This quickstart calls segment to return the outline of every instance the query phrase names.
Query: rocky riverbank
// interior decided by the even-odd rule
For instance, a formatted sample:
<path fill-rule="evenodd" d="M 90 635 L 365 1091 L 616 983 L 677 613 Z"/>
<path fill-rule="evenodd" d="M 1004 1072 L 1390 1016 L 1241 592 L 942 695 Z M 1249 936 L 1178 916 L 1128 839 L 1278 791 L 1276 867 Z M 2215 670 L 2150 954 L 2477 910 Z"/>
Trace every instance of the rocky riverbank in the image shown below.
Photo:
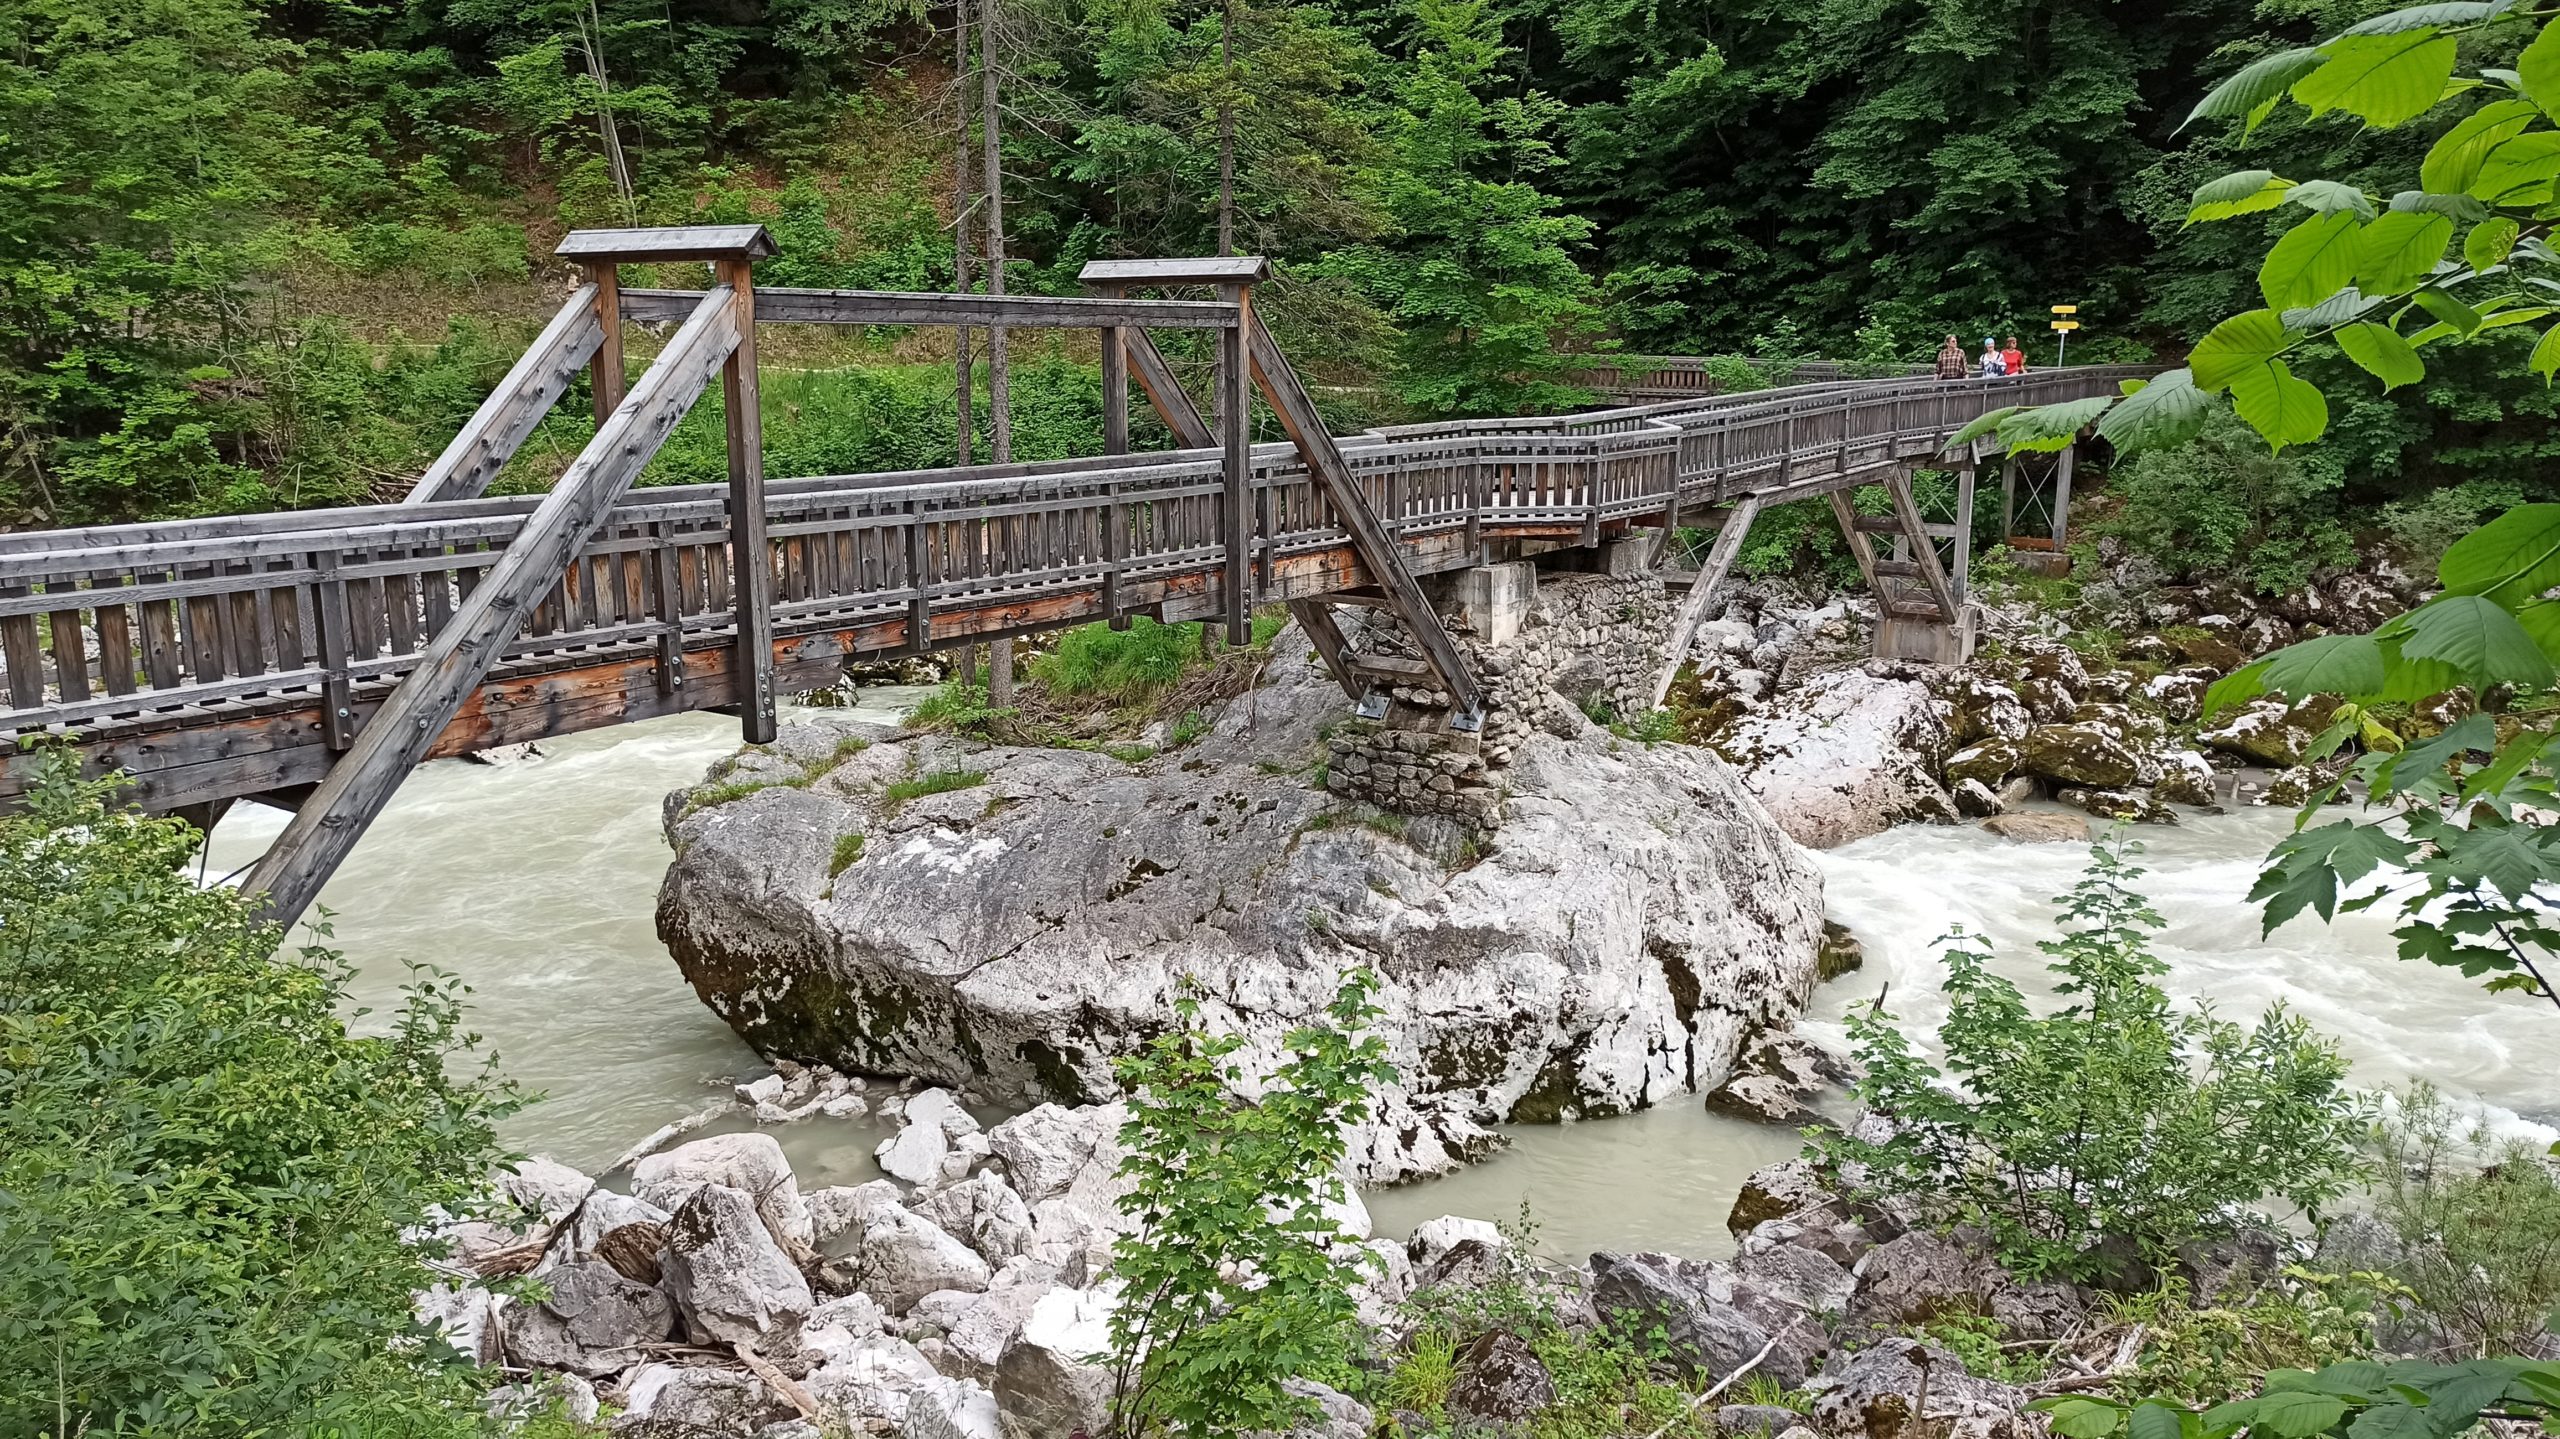
<path fill-rule="evenodd" d="M 538 1158 L 498 1178 L 497 1218 L 448 1228 L 451 1282 L 419 1296 L 419 1310 L 470 1358 L 519 1372 L 498 1405 L 558 1404 L 623 1433 L 806 1439 L 818 1434 L 896 1434 L 919 1439 L 1056 1439 L 1102 1432 L 1111 1399 L 1112 1246 L 1134 1221 L 1120 1209 L 1123 1106 L 1042 1106 L 985 1127 L 945 1089 L 873 1086 L 826 1071 L 791 1068 L 740 1090 L 760 1112 L 825 1126 L 870 1109 L 900 1122 L 877 1152 L 888 1179 L 803 1191 L 772 1134 L 755 1130 L 700 1139 L 638 1160 L 625 1193 Z M 1929 1420 L 1982 1439 L 2034 1432 L 2023 1406 L 2039 1394 L 2091 1389 L 2131 1362 L 2124 1332 L 2090 1290 L 2010 1276 L 1963 1234 L 1943 1235 L 1912 1214 L 1839 1198 L 1805 1160 L 1792 1160 L 1751 1175 L 1727 1222 L 1738 1248 L 1727 1261 L 1605 1251 L 1563 1264 L 1526 1252 L 1492 1223 L 1452 1215 L 1421 1224 L 1408 1241 L 1374 1238 L 1356 1196 L 1335 1211 L 1337 1254 L 1360 1259 L 1365 1372 L 1380 1380 L 1416 1333 L 1433 1328 L 1458 1344 L 1446 1418 L 1458 1426 L 1519 1425 L 1560 1400 L 1556 1380 L 1522 1336 L 1531 1325 L 1643 1339 L 1658 1374 L 1700 1394 L 1698 1432 L 1859 1436 L 1892 1431 L 1919 1404 Z M 2017 1385 L 1966 1372 L 1964 1360 L 1917 1328 L 1954 1315 L 1984 1316 L 2006 1337 L 2074 1356 L 2059 1382 Z M 2294 1254 L 2271 1233 L 2190 1256 L 2191 1277 L 2209 1294 L 2234 1277 L 2268 1279 Z M 1358 1439 L 1392 1418 L 1408 1433 L 1438 1432 L 1418 1415 L 1385 1413 L 1334 1389 L 1305 1384 L 1323 1439 Z M 506 1274 L 536 1281 L 516 1298 L 471 1283 Z M 1738 1381 L 1757 1374 L 1764 1401 L 1749 1402 Z"/>
<path fill-rule="evenodd" d="M 2142 561 L 2117 561 L 2094 583 L 2049 586 L 2035 597 L 1989 587 L 1977 658 L 1960 667 L 1868 659 L 1875 607 L 1868 597 L 1800 596 L 1784 586 L 1745 587 L 1699 630 L 1673 698 L 1683 738 L 1716 749 L 1741 770 L 1745 784 L 1800 843 L 1825 848 L 1908 822 L 1947 822 L 2003 815 L 2034 798 L 2053 799 L 2103 821 L 2175 823 L 2177 808 L 2234 803 L 2299 804 L 2335 776 L 2335 765 L 2306 762 L 2306 753 L 2329 719 L 2330 703 L 2258 700 L 2205 721 L 2201 704 L 2212 683 L 2276 648 L 2325 633 L 2365 631 L 2425 595 L 2423 583 L 2388 566 L 2326 574 L 2298 593 L 2263 598 L 2226 585 L 2171 586 Z M 2410 715 L 2413 733 L 2459 718 L 2465 699 L 2446 695 Z M 2068 838 L 2085 831 L 2044 820 L 2006 826 L 2021 837 Z"/>
<path fill-rule="evenodd" d="M 1346 702 L 1291 630 L 1272 644 L 1260 684 L 1218 708 L 1196 739 L 1167 751 L 994 745 L 940 733 L 877 742 L 818 717 L 668 801 L 668 833 L 677 852 L 658 907 L 660 932 L 703 1000 L 765 1054 L 965 1087 L 1001 1104 L 1086 1103 L 1116 1096 L 1110 1061 L 1166 1027 L 1187 988 L 1212 1026 L 1245 1036 L 1248 1067 L 1276 1062 L 1281 1036 L 1323 1006 L 1352 967 L 1376 970 L 1398 1085 L 1354 1147 L 1358 1178 L 1375 1183 L 1442 1171 L 1486 1147 L 1493 1123 L 1622 1113 L 1717 1087 L 1753 1036 L 1790 1024 L 1814 985 L 1823 933 L 1818 872 L 1712 752 L 1622 740 L 1553 693 L 1505 712 L 1495 773 L 1464 783 L 1451 776 L 1487 758 L 1450 751 L 1447 736 L 1349 725 Z M 1394 751 L 1411 785 L 1363 757 L 1408 734 L 1420 743 Z M 1439 804 L 1472 788 L 1489 796 L 1490 823 Z M 1368 765 L 1357 785 L 1335 764 Z"/>

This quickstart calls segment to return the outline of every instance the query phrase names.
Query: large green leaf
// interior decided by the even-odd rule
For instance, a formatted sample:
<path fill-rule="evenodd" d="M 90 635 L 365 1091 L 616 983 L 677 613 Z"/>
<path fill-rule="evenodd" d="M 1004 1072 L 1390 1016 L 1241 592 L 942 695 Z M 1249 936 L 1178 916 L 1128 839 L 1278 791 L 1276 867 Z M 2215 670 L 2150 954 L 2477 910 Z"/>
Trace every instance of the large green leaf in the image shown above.
<path fill-rule="evenodd" d="M 2218 85 L 2197 104 L 2180 128 L 2203 118 L 2242 118 L 2251 130 L 2295 82 L 2323 65 L 2324 58 L 2318 49 L 2302 48 L 2271 54 L 2249 64 Z"/>
<path fill-rule="evenodd" d="M 2066 1439 L 2109 1439 L 2125 1416 L 2125 1411 L 2116 1404 L 2098 1399 L 2069 1397 L 2060 1400 L 2048 1411 L 2052 1430 Z"/>
<path fill-rule="evenodd" d="M 2210 397 L 2195 387 L 2191 372 L 2181 367 L 2157 376 L 2116 403 L 2098 422 L 2098 433 L 2120 453 L 2183 444 L 2201 431 L 2213 409 Z"/>
<path fill-rule="evenodd" d="M 2282 311 L 2281 319 L 2285 328 L 2292 331 L 2309 332 L 2327 329 L 2356 320 L 2375 309 L 2390 302 L 2390 296 L 2367 296 L 2350 285 L 2315 305 Z"/>
<path fill-rule="evenodd" d="M 2346 1430 L 2348 1439 L 2442 1439 L 2424 1408 L 2403 1402 L 2387 1402 L 2372 1405 L 2359 1412 Z"/>
<path fill-rule="evenodd" d="M 2519 55 L 2515 67 L 2520 85 L 2528 96 L 2547 113 L 2560 114 L 2560 23 L 2547 23 Z"/>
<path fill-rule="evenodd" d="M 2354 278 L 2357 288 L 2367 295 L 2396 293 L 2408 290 L 2432 274 L 2452 236 L 2453 221 L 2445 215 L 2392 210 L 2362 229 L 2357 238 Z"/>
<path fill-rule="evenodd" d="M 2267 657 L 2257 679 L 2264 689 L 2298 700 L 2313 695 L 2335 695 L 2351 699 L 2363 699 L 2381 690 L 2386 679 L 2384 658 L 2378 642 L 2370 635 L 2326 635 L 2292 644 Z"/>
<path fill-rule="evenodd" d="M 2287 231 L 2269 251 L 2259 271 L 2259 286 L 2271 309 L 2314 304 L 2332 295 L 2357 275 L 2359 251 L 2359 223 L 2350 212 L 2331 212 L 2314 216 Z M 2433 221 L 2451 227 L 2442 217 L 2404 217 L 2419 221 Z"/>
<path fill-rule="evenodd" d="M 2551 197 L 2553 179 L 2560 176 L 2560 131 L 2536 130 L 2513 136 L 2492 149 L 2483 160 L 2473 181 L 2466 188 L 2469 193 L 2491 205 L 2539 205 Z"/>
<path fill-rule="evenodd" d="M 2443 291 L 2431 289 L 2418 292 L 2413 298 L 2419 306 L 2463 336 L 2467 336 L 2479 330 L 2483 317 L 2476 310 Z"/>
<path fill-rule="evenodd" d="M 1953 449 L 1993 432 L 2010 416 L 2018 412 L 2019 406 L 1998 407 L 1977 417 L 1958 430 L 1947 443 L 1946 448 Z"/>
<path fill-rule="evenodd" d="M 2458 593 L 2439 597 L 2411 612 L 2409 632 L 2401 647 L 2402 655 L 2412 660 L 2433 659 L 2456 667 L 2476 691 L 2507 682 L 2534 690 L 2548 686 L 2554 677 L 2553 665 L 2512 614 L 2485 595 Z"/>
<path fill-rule="evenodd" d="M 2531 354 L 2529 363 L 2532 370 L 2545 378 L 2547 388 L 2552 382 L 2555 373 L 2560 373 L 2560 325 L 2555 325 L 2541 336 Z"/>
<path fill-rule="evenodd" d="M 2468 192 L 2473 184 L 2488 153 L 2525 130 L 2538 118 L 2535 106 L 2523 100 L 2492 101 L 2454 125 L 2431 149 L 2421 164 L 2420 182 L 2426 192 L 2445 194 Z"/>
<path fill-rule="evenodd" d="M 2484 272 L 2504 263 L 2511 252 L 2521 229 L 2519 221 L 2503 216 L 2495 216 L 2476 225 L 2466 235 L 2463 246 L 2464 261 L 2476 272 Z"/>
<path fill-rule="evenodd" d="M 2357 116 L 2375 126 L 2387 128 L 2409 121 L 2433 108 L 2443 94 L 2457 60 L 2456 41 L 2424 28 L 2385 35 L 2345 35 L 2321 47 L 2324 64 L 2294 83 L 2292 95 L 2316 116 L 2338 109 Z"/>
<path fill-rule="evenodd" d="M 2518 609 L 2560 583 L 2560 504 L 2519 504 L 2453 543 L 2439 561 L 2439 579 L 2447 593 L 2485 595 L 2508 609 Z"/>
<path fill-rule="evenodd" d="M 2002 443 L 2013 452 L 2058 452 L 2074 443 L 2079 432 L 2117 402 L 2110 397 L 2099 396 L 2020 410 L 2001 421 L 1997 429 Z"/>
<path fill-rule="evenodd" d="M 2266 659 L 2260 659 L 2228 675 L 2209 686 L 2202 702 L 2201 714 L 2204 719 L 2210 720 L 2230 707 L 2248 702 L 2266 693 L 2265 674 L 2271 662 Z"/>
<path fill-rule="evenodd" d="M 2289 445 L 2309 443 L 2320 438 L 2329 424 L 2326 398 L 2317 386 L 2295 377 L 2283 361 L 2271 361 L 2258 369 L 2244 371 L 2234 377 L 2229 386 L 2236 412 L 2277 451 Z"/>
<path fill-rule="evenodd" d="M 2198 187 L 2193 197 L 2187 223 L 2211 222 L 2273 209 L 2282 204 L 2294 183 L 2265 170 L 2238 171 Z"/>
<path fill-rule="evenodd" d="M 2437 0 L 2437 2 L 2408 7 L 2371 18 L 2348 27 L 2342 34 L 2386 34 L 2415 29 L 2471 24 L 2501 14 L 2510 7 L 2511 0 Z"/>
<path fill-rule="evenodd" d="M 2196 345 L 2189 359 L 2195 385 L 2209 392 L 2227 389 L 2235 377 L 2246 371 L 2262 369 L 2293 340 L 2274 310 L 2262 309 L 2237 314 L 2221 322 Z"/>
<path fill-rule="evenodd" d="M 2490 208 L 2477 198 L 2466 193 L 2440 193 L 2421 190 L 2405 190 L 2394 194 L 2388 204 L 2390 210 L 2442 214 L 2447 215 L 2458 223 L 2473 223 L 2488 217 Z"/>
<path fill-rule="evenodd" d="M 2333 335 L 2341 348 L 2354 362 L 2383 381 L 2385 392 L 2424 379 L 2425 366 L 2415 351 L 2396 331 L 2383 324 L 2367 322 L 2341 328 Z"/>
<path fill-rule="evenodd" d="M 2264 901 L 2263 931 L 2269 933 L 2308 907 L 2325 920 L 2333 918 L 2340 887 L 2352 884 L 2383 865 L 2400 867 L 2415 846 L 2379 825 L 2358 825 L 2343 820 L 2297 833 L 2280 840 L 2269 853 L 2269 864 L 2247 896 L 2252 901 Z M 2263 1417 L 2264 1399 L 2238 1402 L 2249 1406 L 2240 1417 L 2253 1424 Z M 2214 1427 L 2208 1413 L 2208 1429 Z"/>
<path fill-rule="evenodd" d="M 2320 213 L 2351 212 L 2362 218 L 2371 218 L 2376 212 L 2371 197 L 2360 188 L 2332 180 L 2316 179 L 2295 185 L 2285 192 L 2285 201 Z"/>
<path fill-rule="evenodd" d="M 2276 1391 L 2261 1396 L 2251 1422 L 2251 1434 L 2276 1439 L 2308 1439 L 2325 1431 L 2345 1416 L 2347 1405 L 2337 1397 L 2302 1391 Z"/>
<path fill-rule="evenodd" d="M 2191 1416 L 2172 1404 L 2157 1400 L 2148 1400 L 2136 1406 L 2127 1418 L 2126 1427 L 2127 1439 L 2185 1439 L 2186 1420 Z"/>

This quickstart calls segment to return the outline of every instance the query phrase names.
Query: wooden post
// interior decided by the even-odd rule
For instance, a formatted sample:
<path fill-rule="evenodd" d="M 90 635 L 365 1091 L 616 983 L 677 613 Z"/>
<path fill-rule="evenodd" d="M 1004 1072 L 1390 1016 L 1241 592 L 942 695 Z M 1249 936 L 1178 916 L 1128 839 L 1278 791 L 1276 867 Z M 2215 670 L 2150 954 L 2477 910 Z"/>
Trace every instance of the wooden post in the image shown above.
<path fill-rule="evenodd" d="M 2052 508 L 2051 512 L 2053 549 L 2056 554 L 2064 554 L 2067 542 L 2068 516 L 2077 447 L 2075 443 L 2057 453 L 2054 460 Z"/>
<path fill-rule="evenodd" d="M 586 265 L 595 293 L 594 306 L 601 337 L 590 366 L 594 419 L 600 427 L 620 404 L 626 391 L 619 289 L 618 264 L 610 258 Z"/>
<path fill-rule="evenodd" d="M 1129 453 L 1128 420 L 1128 355 L 1121 326 L 1101 327 L 1101 376 L 1103 395 L 1103 419 L 1105 454 L 1117 455 Z M 1106 286 L 1100 292 L 1116 299 L 1125 293 L 1121 286 Z"/>
<path fill-rule="evenodd" d="M 1951 584 L 1959 604 L 1966 599 L 1968 592 L 1977 467 L 1969 462 L 1958 469 L 1956 508 L 1953 517 L 1953 544 Z"/>
<path fill-rule="evenodd" d="M 1245 344 L 1246 328 L 1252 324 L 1250 285 L 1232 283 L 1219 286 L 1220 298 L 1238 306 L 1237 323 L 1220 331 L 1220 399 L 1223 451 L 1226 633 L 1230 644 L 1243 645 L 1251 641 L 1253 597 L 1249 580 L 1251 548 L 1250 379 Z"/>
<path fill-rule="evenodd" d="M 324 551 L 315 557 L 314 623 L 317 655 L 324 674 L 322 686 L 323 734 L 330 751 L 346 750 L 352 743 L 355 735 L 348 668 L 350 619 L 345 581 L 338 576 L 339 560 L 335 551 Z"/>
<path fill-rule="evenodd" d="M 729 477 L 728 516 L 734 596 L 735 656 L 733 663 L 733 696 L 741 715 L 743 735 L 747 743 L 770 743 L 779 731 L 773 663 L 773 582 L 771 549 L 768 540 L 761 438 L 752 260 L 741 258 L 716 262 L 717 279 L 732 292 L 738 343 L 722 366 Z"/>

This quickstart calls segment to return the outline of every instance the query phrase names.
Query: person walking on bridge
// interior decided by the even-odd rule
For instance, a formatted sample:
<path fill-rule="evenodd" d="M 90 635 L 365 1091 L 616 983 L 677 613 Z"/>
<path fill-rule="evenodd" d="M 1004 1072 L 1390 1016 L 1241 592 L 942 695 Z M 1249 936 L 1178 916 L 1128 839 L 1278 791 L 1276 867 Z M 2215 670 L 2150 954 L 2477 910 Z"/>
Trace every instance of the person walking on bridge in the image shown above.
<path fill-rule="evenodd" d="M 1983 342 L 1983 348 L 1976 362 L 1978 376 L 1982 378 L 2001 378 L 2008 373 L 2005 362 L 1994 338 L 1987 335 Z"/>
<path fill-rule="evenodd" d="M 2017 336 L 2013 334 L 2006 338 L 2002 351 L 2002 357 L 2005 375 L 2013 377 L 2025 374 L 2026 359 Z"/>
<path fill-rule="evenodd" d="M 1935 375 L 1938 380 L 1961 380 L 1966 378 L 1968 373 L 1966 361 L 1957 336 L 1951 333 L 1946 336 L 1935 362 Z"/>

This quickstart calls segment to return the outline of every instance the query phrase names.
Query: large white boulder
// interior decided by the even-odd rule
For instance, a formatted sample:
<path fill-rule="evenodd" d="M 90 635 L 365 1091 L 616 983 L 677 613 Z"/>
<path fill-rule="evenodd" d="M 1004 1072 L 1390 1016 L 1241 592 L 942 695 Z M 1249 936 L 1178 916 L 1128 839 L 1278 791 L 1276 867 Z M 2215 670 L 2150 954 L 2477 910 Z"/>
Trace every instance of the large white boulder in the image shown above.
<path fill-rule="evenodd" d="M 1909 821 L 1954 821 L 1955 805 L 1936 773 L 1950 746 L 1948 730 L 1928 689 L 1915 681 L 1882 678 L 1852 667 L 1816 675 L 1783 698 L 1739 719 L 1714 740 L 1716 749 L 1741 770 L 1743 783 L 1793 839 L 1812 848 L 1831 848 Z"/>
<path fill-rule="evenodd" d="M 972 1380 L 937 1377 L 917 1390 L 910 1398 L 900 1432 L 901 1439 L 1004 1439 L 996 1396 Z"/>
<path fill-rule="evenodd" d="M 583 1172 L 541 1155 L 523 1160 L 499 1175 L 499 1188 L 521 1211 L 547 1225 L 556 1225 L 573 1213 L 596 1188 L 594 1180 Z"/>
<path fill-rule="evenodd" d="M 1125 1103 L 1073 1107 L 1047 1102 L 1003 1121 L 988 1131 L 993 1154 L 1004 1164 L 1010 1184 L 1028 1205 L 1064 1193 L 1095 1162 L 1097 1151 L 1107 1149 L 1116 1168 L 1118 1132 L 1130 1116 Z"/>
<path fill-rule="evenodd" d="M 1820 874 L 1720 758 L 1691 746 L 1631 744 L 1566 713 L 1508 739 L 1498 826 L 1471 845 L 1444 820 L 1372 827 L 1356 804 L 1264 767 L 1304 761 L 1345 702 L 1297 638 L 1276 642 L 1263 687 L 1226 705 L 1179 761 L 1133 765 L 1105 754 L 913 734 L 835 760 L 834 731 L 823 718 L 790 728 L 754 773 L 809 779 L 668 819 L 677 854 L 659 898 L 659 933 L 706 1002 L 753 1044 L 858 1071 L 916 1075 L 1007 1103 L 1089 1102 L 1118 1093 L 1112 1063 L 1167 1027 L 1187 979 L 1209 1025 L 1244 1037 L 1243 1068 L 1265 1077 L 1283 1060 L 1285 1034 L 1320 1014 L 1353 968 L 1381 969 L 1382 1035 L 1403 1079 L 1378 1091 L 1378 1117 L 1351 1145 L 1365 1182 L 1446 1169 L 1482 1147 L 1488 1122 L 1604 1116 L 1674 1101 L 1721 1084 L 1746 1036 L 1793 1020 L 1810 992 L 1820 940 Z M 1028 1206 L 1056 1196 L 1053 1177 L 987 1136 Z M 892 804 L 883 792 L 913 774 L 981 774 L 981 782 Z M 830 876 L 837 836 L 867 834 L 863 863 Z"/>
<path fill-rule="evenodd" d="M 697 1340 L 769 1346 L 774 1336 L 795 1334 L 815 1302 L 803 1272 L 777 1244 L 747 1194 L 722 1184 L 699 1186 L 668 1221 L 664 1280 Z"/>
<path fill-rule="evenodd" d="M 1109 1324 L 1117 1302 L 1109 1291 L 1061 1288 L 1048 1291 L 1032 1305 L 1015 1342 L 1004 1352 L 993 1388 L 1004 1412 L 1035 1434 L 1098 1433 L 1105 1425 L 1114 1385 Z"/>
<path fill-rule="evenodd" d="M 676 1304 L 662 1288 L 628 1279 L 601 1260 L 584 1259 L 558 1267 L 542 1277 L 544 1298 L 515 1308 L 506 1327 L 509 1354 L 519 1366 L 544 1370 L 562 1370 L 592 1378 L 609 1377 L 648 1358 L 646 1346 L 670 1340 L 676 1328 Z"/>
<path fill-rule="evenodd" d="M 916 1346 L 896 1336 L 872 1335 L 857 1340 L 849 1349 L 836 1349 L 807 1376 L 806 1386 L 824 1409 L 855 1417 L 899 1422 L 905 1419 L 912 1395 L 941 1378 Z"/>
<path fill-rule="evenodd" d="M 998 1174 L 983 1172 L 920 1197 L 913 1203 L 913 1211 L 978 1251 L 990 1264 L 998 1265 L 1026 1251 L 1034 1241 L 1033 1218 L 1021 1198 Z"/>
<path fill-rule="evenodd" d="M 813 1241 L 812 1223 L 788 1161 L 775 1137 L 752 1131 L 703 1138 L 641 1159 L 632 1171 L 637 1196 L 672 1213 L 701 1185 L 721 1185 L 752 1195 L 759 1212 L 781 1242 L 806 1249 Z"/>

